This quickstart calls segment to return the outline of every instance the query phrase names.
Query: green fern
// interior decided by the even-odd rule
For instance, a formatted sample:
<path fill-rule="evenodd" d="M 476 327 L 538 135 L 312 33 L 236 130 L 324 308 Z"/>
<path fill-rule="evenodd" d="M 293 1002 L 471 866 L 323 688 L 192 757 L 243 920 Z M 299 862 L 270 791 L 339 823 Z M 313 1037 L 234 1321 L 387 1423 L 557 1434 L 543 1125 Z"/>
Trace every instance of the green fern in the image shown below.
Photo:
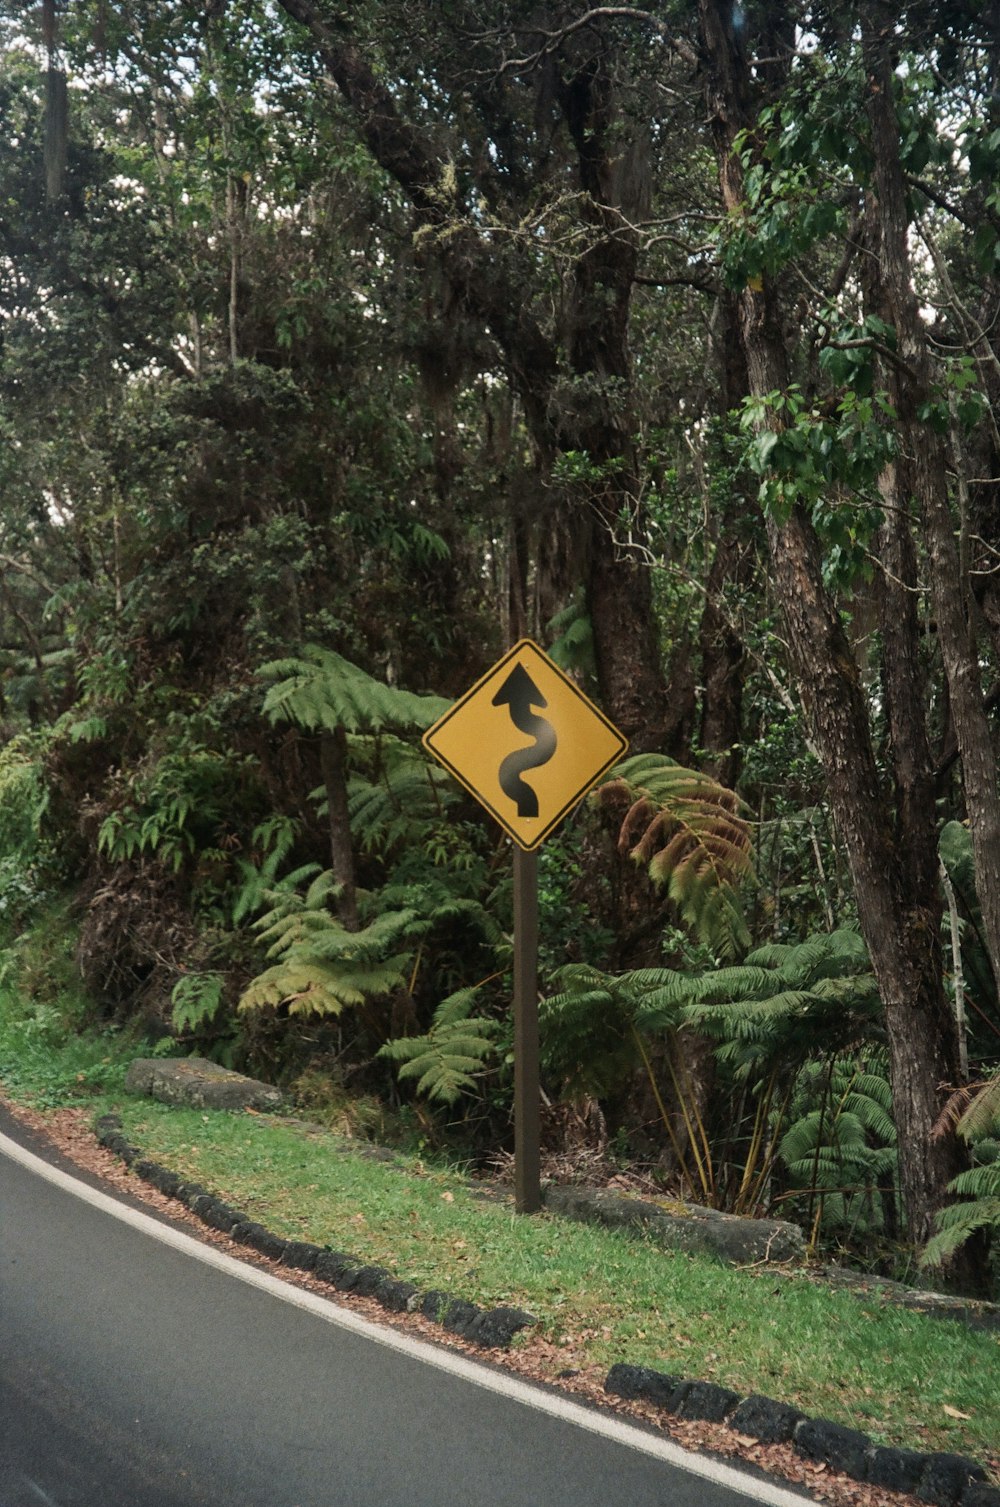
<path fill-rule="evenodd" d="M 397 1038 L 385 1043 L 377 1055 L 398 1065 L 397 1076 L 402 1080 L 415 1080 L 416 1094 L 452 1106 L 464 1095 L 475 1092 L 496 1051 L 495 1039 L 500 1029 L 499 1022 L 488 1018 L 470 1016 L 479 992 L 479 987 L 468 987 L 455 992 L 442 1001 L 435 1012 L 430 1030 L 421 1036 Z"/>
<path fill-rule="evenodd" d="M 306 644 L 298 656 L 272 661 L 259 668 L 259 677 L 273 682 L 265 697 L 263 709 L 272 721 L 290 721 L 310 732 L 343 730 L 349 733 L 371 732 L 389 728 L 427 729 L 451 704 L 439 697 L 415 695 L 380 682 L 338 654 L 315 644 Z"/>
<path fill-rule="evenodd" d="M 263 906 L 277 882 L 277 871 L 292 849 L 301 829 L 301 822 L 283 815 L 274 815 L 255 827 L 252 836 L 252 846 L 263 849 L 264 857 L 258 865 L 242 859 L 237 859 L 237 868 L 241 881 L 232 909 L 233 924 L 238 925 Z"/>
<path fill-rule="evenodd" d="M 965 1200 L 948 1205 L 936 1215 L 938 1231 L 928 1242 L 921 1256 L 921 1266 L 940 1267 L 971 1237 L 982 1230 L 996 1234 L 1000 1229 L 1000 1161 L 974 1167 L 956 1177 L 949 1185 L 949 1192 Z"/>
<path fill-rule="evenodd" d="M 457 921 L 466 929 L 473 925 L 488 942 L 500 941 L 502 935 L 494 920 L 479 902 L 455 896 L 440 882 L 384 888 L 378 896 L 379 911 L 359 930 L 348 930 L 329 910 L 338 890 L 331 870 L 315 873 L 315 866 L 304 866 L 265 894 L 269 908 L 253 926 L 273 965 L 252 981 L 238 1003 L 241 1011 L 286 1004 L 290 1013 L 339 1014 L 344 1009 L 404 988 L 419 945 L 436 928 Z M 308 880 L 304 893 L 298 886 Z"/>
<path fill-rule="evenodd" d="M 327 907 L 338 891 L 330 870 L 314 873 L 314 866 L 305 866 L 267 894 L 271 907 L 254 926 L 274 963 L 251 982 L 239 1000 L 238 1011 L 245 1012 L 270 1007 L 287 1006 L 290 1014 L 336 1015 L 367 1000 L 385 996 L 404 986 L 409 953 L 390 955 L 392 947 L 409 940 L 419 919 L 414 911 L 380 916 L 369 926 L 358 931 L 347 930 Z M 304 894 L 292 886 L 310 878 Z"/>
<path fill-rule="evenodd" d="M 232 784 L 245 760 L 220 753 L 194 740 L 163 753 L 149 769 L 143 769 L 131 780 L 130 798 L 105 818 L 98 833 L 98 850 L 117 864 L 144 854 L 155 855 L 158 861 L 178 872 L 188 858 L 204 850 L 217 830 L 232 795 Z"/>
<path fill-rule="evenodd" d="M 345 1009 L 360 1006 L 370 999 L 387 996 L 405 984 L 406 957 L 389 958 L 382 962 L 354 961 L 345 958 L 323 959 L 310 949 L 300 948 L 255 978 L 241 996 L 237 1009 L 244 1013 L 269 1007 L 286 1006 L 290 1015 L 339 1015 Z"/>
<path fill-rule="evenodd" d="M 592 622 L 581 597 L 577 597 L 565 608 L 550 619 L 548 624 L 549 654 L 555 663 L 568 673 L 582 672 L 588 681 L 596 680 L 596 665 Z"/>
<path fill-rule="evenodd" d="M 968 1140 L 977 1140 L 1000 1128 L 1000 1069 L 986 1082 L 963 1116 L 959 1126 L 961 1132 Z"/>
<path fill-rule="evenodd" d="M 641 754 L 625 760 L 616 768 L 617 778 L 596 792 L 606 804 L 626 797 L 631 803 L 620 830 L 619 849 L 646 866 L 653 881 L 665 889 L 685 924 L 720 956 L 732 957 L 750 943 L 739 892 L 753 874 L 751 828 L 740 812 L 739 797 L 705 775 L 683 767 L 659 754 Z"/>
<path fill-rule="evenodd" d="M 354 752 L 367 764 L 366 772 L 353 775 L 348 784 L 348 806 L 352 829 L 365 851 L 385 854 L 396 848 L 425 841 L 428 831 L 444 819 L 446 808 L 455 805 L 454 782 L 446 771 L 428 759 L 422 750 L 389 735 L 382 735 L 376 739 L 356 741 Z"/>
<path fill-rule="evenodd" d="M 792 1187 L 801 1190 L 816 1237 L 820 1230 L 872 1234 L 881 1229 L 883 1216 L 882 1191 L 895 1189 L 896 1159 L 896 1132 L 891 1110 L 891 1090 L 887 1078 L 850 1058 L 835 1058 L 826 1063 L 812 1062 L 800 1077 L 789 1126 L 780 1139 L 778 1151 Z"/>
<path fill-rule="evenodd" d="M 1000 1070 L 977 1089 L 957 1124 L 960 1134 L 974 1143 L 974 1154 L 979 1164 L 960 1174 L 949 1185 L 949 1191 L 964 1201 L 948 1205 L 935 1216 L 938 1230 L 928 1243 L 921 1257 L 921 1264 L 928 1266 L 943 1266 L 954 1252 L 973 1235 L 984 1230 L 996 1235 L 1000 1232 L 1000 1141 L 993 1138 L 993 1131 L 1000 1131 Z"/>
<path fill-rule="evenodd" d="M 782 1063 L 788 1072 L 812 1055 L 845 1052 L 868 1036 L 881 1017 L 881 1004 L 862 940 L 855 932 L 844 929 L 794 945 L 768 945 L 748 954 L 744 964 L 687 980 L 687 1020 L 719 1041 L 718 1056 L 740 1078 L 745 1079 Z"/>
<path fill-rule="evenodd" d="M 171 996 L 171 1022 L 175 1032 L 196 1031 L 214 1019 L 222 1005 L 225 981 L 224 974 L 213 972 L 194 972 L 182 976 L 174 986 Z"/>
<path fill-rule="evenodd" d="M 591 1095 L 603 1097 L 619 1089 L 641 1058 L 634 1026 L 644 998 L 643 985 L 638 974 L 608 975 L 587 964 L 570 964 L 559 970 L 553 980 L 562 987 L 541 1001 L 539 1014 L 541 1052 L 546 1073 L 559 1082 L 570 1096 Z"/>

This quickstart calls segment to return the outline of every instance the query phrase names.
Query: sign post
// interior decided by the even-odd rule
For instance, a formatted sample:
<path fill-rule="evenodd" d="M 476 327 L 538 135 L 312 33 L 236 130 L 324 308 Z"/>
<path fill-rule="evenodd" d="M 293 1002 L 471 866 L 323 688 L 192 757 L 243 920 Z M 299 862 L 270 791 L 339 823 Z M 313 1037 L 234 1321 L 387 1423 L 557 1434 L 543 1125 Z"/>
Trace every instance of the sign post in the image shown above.
<path fill-rule="evenodd" d="M 537 972 L 538 914 L 537 891 L 537 852 L 514 847 L 514 1037 L 515 1205 L 518 1213 L 535 1213 L 541 1206 L 540 1169 L 540 1109 L 539 1030 Z"/>
<path fill-rule="evenodd" d="M 540 1107 L 537 966 L 538 911 L 537 892 L 537 849 L 588 791 L 627 750 L 627 739 L 531 639 L 522 639 L 430 728 L 423 738 L 424 745 L 490 813 L 515 843 L 514 869 L 515 1190 L 517 1211 L 527 1213 L 540 1208 Z"/>

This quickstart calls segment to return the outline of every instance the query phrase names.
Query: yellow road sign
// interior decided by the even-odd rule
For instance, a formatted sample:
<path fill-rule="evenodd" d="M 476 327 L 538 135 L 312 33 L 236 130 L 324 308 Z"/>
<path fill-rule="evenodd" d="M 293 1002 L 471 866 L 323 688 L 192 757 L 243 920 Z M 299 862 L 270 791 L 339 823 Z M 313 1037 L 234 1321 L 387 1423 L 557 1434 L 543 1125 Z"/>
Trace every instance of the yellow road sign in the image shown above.
<path fill-rule="evenodd" d="M 629 745 L 623 735 L 531 639 L 522 639 L 424 734 L 423 745 L 474 795 L 521 848 L 530 851 L 538 847 L 580 799 L 622 755 Z"/>

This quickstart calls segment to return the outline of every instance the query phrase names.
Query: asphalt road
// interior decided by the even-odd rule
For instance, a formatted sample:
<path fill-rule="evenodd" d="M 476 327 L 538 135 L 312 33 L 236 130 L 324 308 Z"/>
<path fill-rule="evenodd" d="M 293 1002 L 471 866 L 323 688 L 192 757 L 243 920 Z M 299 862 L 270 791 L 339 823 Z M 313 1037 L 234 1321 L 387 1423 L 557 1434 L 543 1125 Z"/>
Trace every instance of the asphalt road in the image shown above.
<path fill-rule="evenodd" d="M 750 1501 L 801 1507 L 806 1498 L 682 1453 L 659 1437 L 450 1352 L 377 1327 L 351 1313 L 223 1254 L 56 1171 L 0 1135 L 0 1507 L 416 1507 L 745 1507 Z"/>

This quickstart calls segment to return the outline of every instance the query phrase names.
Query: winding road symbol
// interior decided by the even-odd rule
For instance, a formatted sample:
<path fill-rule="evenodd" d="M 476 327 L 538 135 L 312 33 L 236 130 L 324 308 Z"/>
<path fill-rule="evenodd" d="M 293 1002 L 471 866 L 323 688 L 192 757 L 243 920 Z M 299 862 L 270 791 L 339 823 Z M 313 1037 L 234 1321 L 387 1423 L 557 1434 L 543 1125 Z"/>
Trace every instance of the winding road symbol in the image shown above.
<path fill-rule="evenodd" d="M 508 798 L 516 803 L 518 818 L 537 818 L 539 813 L 537 792 L 522 779 L 524 773 L 547 763 L 556 751 L 558 740 L 552 724 L 532 712 L 532 706 L 546 708 L 548 701 L 519 662 L 493 697 L 492 706 L 507 706 L 512 721 L 519 730 L 535 739 L 534 745 L 514 751 L 505 757 L 500 765 L 498 777 L 501 789 Z"/>
<path fill-rule="evenodd" d="M 519 847 L 528 853 L 538 848 L 600 778 L 627 750 L 627 740 L 558 665 L 531 639 L 521 639 L 430 727 L 422 738 L 425 749 L 475 797 Z"/>

